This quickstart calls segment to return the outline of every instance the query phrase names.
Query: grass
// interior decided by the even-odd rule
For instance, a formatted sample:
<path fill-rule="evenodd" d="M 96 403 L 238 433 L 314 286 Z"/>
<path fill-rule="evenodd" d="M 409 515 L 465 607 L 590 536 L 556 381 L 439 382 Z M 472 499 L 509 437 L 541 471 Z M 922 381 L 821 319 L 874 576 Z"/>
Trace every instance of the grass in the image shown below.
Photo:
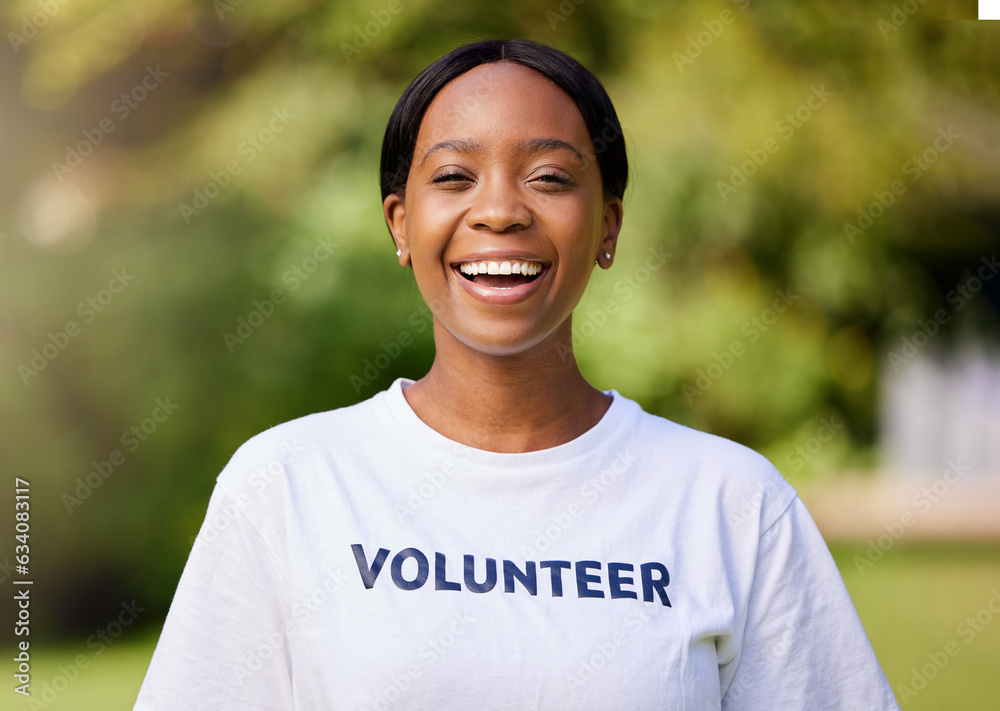
<path fill-rule="evenodd" d="M 945 545 L 895 546 L 871 566 L 859 570 L 854 556 L 865 557 L 865 546 L 834 545 L 833 553 L 878 657 L 904 711 L 996 710 L 1000 694 L 1000 614 L 994 615 L 985 607 L 996 590 L 1000 606 L 1000 546 Z M 4 691 L 2 708 L 14 711 L 41 709 L 48 711 L 111 711 L 131 709 L 155 645 L 158 629 L 149 635 L 124 636 L 99 654 L 80 642 L 32 649 L 32 696 L 28 700 L 9 690 Z M 913 674 L 932 662 L 928 655 L 940 655 L 949 643 L 959 652 L 939 671 L 918 690 L 913 683 Z M 962 634 L 958 626 L 980 613 L 979 629 Z M 11 660 L 15 653 L 4 649 L 4 659 Z"/>
<path fill-rule="evenodd" d="M 27 698 L 8 689 L 3 690 L 4 701 L 0 707 L 10 711 L 33 711 L 40 709 L 47 711 L 108 711 L 127 710 L 132 708 L 152 654 L 158 635 L 158 630 L 131 639 L 127 633 L 103 649 L 88 648 L 84 642 L 42 646 L 35 644 L 31 645 L 31 696 Z M 9 661 L 16 655 L 16 651 L 5 649 L 2 657 Z M 4 677 L 14 686 L 14 681 L 8 673 Z"/>
<path fill-rule="evenodd" d="M 904 711 L 991 710 L 1000 708 L 1000 614 L 991 613 L 986 606 L 995 593 L 994 608 L 1000 610 L 1000 546 L 994 545 L 919 545 L 891 547 L 873 566 L 860 569 L 853 556 L 866 557 L 866 547 L 832 546 L 833 553 L 877 655 Z M 939 671 L 933 666 L 932 657 L 939 659 L 946 648 L 956 652 Z M 970 615 L 980 630 L 963 626 Z"/>

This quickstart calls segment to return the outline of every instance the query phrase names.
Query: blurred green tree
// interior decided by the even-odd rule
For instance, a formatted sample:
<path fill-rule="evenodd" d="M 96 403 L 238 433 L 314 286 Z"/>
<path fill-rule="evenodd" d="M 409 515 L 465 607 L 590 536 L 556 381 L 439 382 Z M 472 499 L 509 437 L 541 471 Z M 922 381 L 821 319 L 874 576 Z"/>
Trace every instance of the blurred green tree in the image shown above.
<path fill-rule="evenodd" d="M 969 2 L 926 2 L 909 15 L 887 3 L 766 6 L 748 2 L 447 2 L 436 0 L 338 2 L 251 0 L 54 3 L 52 13 L 24 0 L 0 10 L 11 53 L 0 75 L 5 162 L 0 170 L 0 307 L 3 468 L 33 481 L 43 632 L 86 630 L 133 596 L 159 616 L 165 612 L 218 471 L 236 447 L 256 432 L 289 418 L 360 401 L 402 376 L 419 378 L 433 359 L 429 314 L 407 272 L 397 267 L 380 211 L 377 164 L 384 123 L 403 88 L 426 64 L 462 43 L 486 37 L 525 37 L 567 50 L 599 75 L 617 104 L 634 166 L 615 269 L 597 274 L 575 317 L 578 359 L 598 387 L 619 389 L 654 412 L 764 450 L 791 479 L 872 464 L 881 354 L 942 307 L 956 318 L 933 341 L 937 349 L 968 335 L 997 341 L 998 279 L 958 313 L 945 297 L 998 248 L 1000 183 L 1000 46 L 991 27 L 941 18 L 975 16 Z M 844 434 L 803 467 L 789 454 L 829 416 L 847 423 Z M 157 401 L 168 399 L 176 411 L 156 422 Z M 131 278 L 111 292 L 116 270 Z"/>

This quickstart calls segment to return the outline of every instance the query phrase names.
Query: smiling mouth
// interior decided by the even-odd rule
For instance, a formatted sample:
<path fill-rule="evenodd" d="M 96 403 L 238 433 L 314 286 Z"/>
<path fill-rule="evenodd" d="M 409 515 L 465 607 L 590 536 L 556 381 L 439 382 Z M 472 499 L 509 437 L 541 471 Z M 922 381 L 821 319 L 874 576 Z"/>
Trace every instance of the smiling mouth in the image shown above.
<path fill-rule="evenodd" d="M 523 260 L 502 260 L 494 261 L 484 260 L 482 261 L 464 262 L 457 265 L 457 271 L 467 280 L 486 287 L 499 290 L 510 289 L 535 281 L 549 266 L 539 262 Z"/>

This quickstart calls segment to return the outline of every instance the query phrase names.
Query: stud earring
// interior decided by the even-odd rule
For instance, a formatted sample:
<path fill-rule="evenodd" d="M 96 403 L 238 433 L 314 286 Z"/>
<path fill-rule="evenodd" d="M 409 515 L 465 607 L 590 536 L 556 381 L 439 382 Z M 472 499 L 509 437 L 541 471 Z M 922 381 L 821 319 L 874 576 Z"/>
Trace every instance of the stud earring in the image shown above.
<path fill-rule="evenodd" d="M 401 256 L 402 252 L 401 248 L 396 250 L 396 255 L 397 257 Z"/>
<path fill-rule="evenodd" d="M 610 260 L 612 256 L 609 252 L 604 252 L 604 257 L 608 260 Z"/>

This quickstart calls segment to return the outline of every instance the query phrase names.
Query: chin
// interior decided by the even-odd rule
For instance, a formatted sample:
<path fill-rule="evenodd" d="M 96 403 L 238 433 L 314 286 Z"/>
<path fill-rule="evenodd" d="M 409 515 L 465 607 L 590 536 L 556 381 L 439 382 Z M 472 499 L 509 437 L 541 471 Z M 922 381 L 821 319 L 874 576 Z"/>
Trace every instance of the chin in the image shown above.
<path fill-rule="evenodd" d="M 550 330 L 529 332 L 512 325 L 486 325 L 478 333 L 467 330 L 458 332 L 448 329 L 453 338 L 468 348 L 483 355 L 496 357 L 524 355 L 532 351 L 539 352 L 550 349 L 559 354 L 558 344 L 563 342 L 559 335 L 560 327 Z"/>

